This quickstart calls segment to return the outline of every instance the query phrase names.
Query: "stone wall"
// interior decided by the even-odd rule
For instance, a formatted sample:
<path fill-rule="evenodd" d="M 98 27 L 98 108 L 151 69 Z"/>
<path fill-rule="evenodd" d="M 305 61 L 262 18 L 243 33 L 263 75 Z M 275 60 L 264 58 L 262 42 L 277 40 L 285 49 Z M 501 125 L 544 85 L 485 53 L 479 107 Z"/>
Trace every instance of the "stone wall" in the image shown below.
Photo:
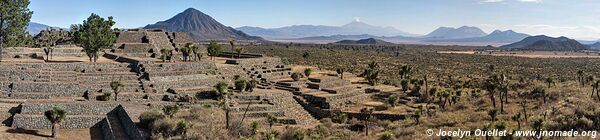
<path fill-rule="evenodd" d="M 195 42 L 188 33 L 184 32 L 171 32 L 173 33 L 169 33 L 169 34 L 173 40 L 173 43 L 180 44 L 191 43 Z"/>
<path fill-rule="evenodd" d="M 66 117 L 60 125 L 60 128 L 65 129 L 74 129 L 85 128 L 100 127 L 100 122 L 107 116 L 103 115 L 67 115 Z M 50 129 L 51 125 L 50 121 L 43 115 L 33 115 L 19 114 L 15 114 L 13 118 L 13 122 L 12 126 L 13 128 L 32 129 Z"/>
<path fill-rule="evenodd" d="M 123 31 L 117 33 L 118 37 L 117 38 L 116 43 L 144 43 L 145 34 L 144 32 L 130 31 Z"/>
<path fill-rule="evenodd" d="M 146 32 L 146 36 L 149 40 L 150 45 L 151 44 L 159 50 L 164 49 L 169 49 L 173 50 L 174 48 L 173 44 L 171 44 L 171 43 L 166 33 L 167 32 Z"/>
<path fill-rule="evenodd" d="M 22 104 L 21 110 L 21 114 L 42 114 L 46 111 L 51 109 L 56 106 L 66 110 L 68 115 L 105 115 L 119 105 L 116 103 L 107 103 L 97 102 L 93 103 L 85 102 L 81 102 L 79 103 L 38 103 L 40 104 L 32 103 Z"/>
<path fill-rule="evenodd" d="M 283 64 L 280 58 L 276 57 L 260 57 L 262 58 L 244 59 L 240 59 L 232 60 L 229 62 L 227 63 L 231 64 L 235 64 L 239 65 L 243 67 L 251 67 L 260 68 L 265 67 L 269 68 L 270 67 L 274 67 L 279 65 L 283 65 Z"/>
<path fill-rule="evenodd" d="M 148 53 L 152 51 L 156 52 L 160 50 L 153 50 L 154 48 L 151 44 L 143 43 L 129 43 L 127 44 L 123 44 L 119 47 L 122 48 L 122 53 Z"/>

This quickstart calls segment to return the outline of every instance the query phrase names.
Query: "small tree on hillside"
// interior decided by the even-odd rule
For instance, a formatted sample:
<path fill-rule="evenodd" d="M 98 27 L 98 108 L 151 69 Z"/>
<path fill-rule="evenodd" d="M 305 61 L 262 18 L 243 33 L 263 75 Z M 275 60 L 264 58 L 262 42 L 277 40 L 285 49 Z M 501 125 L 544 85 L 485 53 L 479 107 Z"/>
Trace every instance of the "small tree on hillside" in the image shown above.
<path fill-rule="evenodd" d="M 491 117 L 491 121 L 494 122 L 496 119 L 496 117 L 498 113 L 498 109 L 497 108 L 493 108 L 488 111 L 488 115 Z"/>
<path fill-rule="evenodd" d="M 400 84 L 402 88 L 403 93 L 407 93 L 406 92 L 409 88 L 409 80 L 405 79 L 402 79 L 400 82 Z"/>
<path fill-rule="evenodd" d="M 222 49 L 221 45 L 217 44 L 217 42 L 213 41 L 211 41 L 208 46 L 207 48 L 207 52 L 208 54 L 211 58 L 211 60 L 214 60 L 214 57 L 218 56 L 219 54 L 223 52 L 223 47 Z"/>
<path fill-rule="evenodd" d="M 176 114 L 179 110 L 179 106 L 175 105 L 167 105 L 163 107 L 163 111 L 165 115 L 169 116 L 171 119 L 175 113 Z"/>
<path fill-rule="evenodd" d="M 511 117 L 512 120 L 516 122 L 517 122 L 518 126 L 518 129 L 516 130 L 521 130 L 521 122 L 523 118 L 521 113 L 520 112 Z"/>
<path fill-rule="evenodd" d="M 245 91 L 252 92 L 253 92 L 254 88 L 256 88 L 258 84 L 258 81 L 257 81 L 253 79 L 251 80 L 247 83 L 247 85 Z"/>
<path fill-rule="evenodd" d="M 296 72 L 294 72 L 293 74 L 292 72 L 291 78 L 295 81 L 299 81 L 301 77 L 301 74 L 300 74 Z"/>
<path fill-rule="evenodd" d="M 415 109 L 414 116 L 416 124 L 417 126 L 420 122 L 420 119 L 422 115 L 422 110 L 421 109 L 417 109 L 416 111 Z"/>
<path fill-rule="evenodd" d="M 388 100 L 387 100 L 390 105 L 390 106 L 395 107 L 397 102 L 398 102 L 399 99 L 398 96 L 394 95 L 390 95 L 388 98 Z"/>
<path fill-rule="evenodd" d="M 230 43 L 231 51 L 234 51 L 235 49 L 234 50 L 235 46 L 235 40 L 232 39 L 228 42 Z M 235 56 L 231 55 L 231 59 L 234 59 L 234 57 Z"/>
<path fill-rule="evenodd" d="M 226 124 L 226 129 L 229 129 L 230 127 L 230 111 L 231 109 L 229 104 L 230 94 L 231 94 L 228 90 L 228 84 L 222 81 L 215 85 L 215 89 L 216 91 L 220 96 L 220 106 L 224 108 L 222 109 L 225 110 Z"/>
<path fill-rule="evenodd" d="M 44 114 L 47 119 L 51 122 L 52 126 L 52 137 L 54 138 L 58 138 L 58 129 L 60 128 L 60 124 L 66 117 L 66 111 L 61 108 L 55 106 L 50 110 L 46 111 Z"/>
<path fill-rule="evenodd" d="M 193 51 L 191 47 L 193 46 L 189 45 L 187 45 L 191 43 L 189 43 L 187 44 L 181 48 L 180 50 L 182 54 L 182 57 L 183 61 L 190 61 L 190 56 L 192 55 Z"/>
<path fill-rule="evenodd" d="M 339 77 L 342 79 L 344 79 L 344 75 L 345 69 L 340 67 L 339 66 L 336 70 L 336 73 L 341 76 Z"/>
<path fill-rule="evenodd" d="M 272 126 L 279 120 L 274 116 L 269 114 L 268 116 L 267 114 L 267 121 L 269 124 L 269 129 L 272 129 Z"/>
<path fill-rule="evenodd" d="M 245 53 L 248 51 L 246 49 L 241 47 L 238 47 L 234 50 L 237 52 L 238 56 L 238 58 L 241 58 L 241 54 Z"/>
<path fill-rule="evenodd" d="M 74 28 L 78 29 L 74 31 L 75 37 L 75 41 L 82 46 L 84 51 L 89 58 L 91 62 L 96 62 L 99 57 L 98 53 L 104 49 L 111 47 L 116 39 L 116 36 L 112 28 L 115 23 L 112 16 L 109 16 L 107 20 L 97 15 L 92 13 L 88 19 L 83 21 L 83 24 L 78 25 Z"/>
<path fill-rule="evenodd" d="M 365 78 L 370 85 L 374 86 L 378 84 L 380 79 L 379 78 L 380 71 L 379 68 L 380 68 L 379 63 L 373 61 L 368 64 L 368 68 L 366 69 L 365 70 L 361 75 L 362 76 Z"/>
<path fill-rule="evenodd" d="M 577 73 L 578 82 L 582 85 L 580 86 L 584 86 L 584 81 L 583 83 L 585 73 L 581 70 L 578 70 Z"/>
<path fill-rule="evenodd" d="M 307 68 L 305 69 L 304 70 L 304 74 L 306 77 L 310 77 L 311 73 L 312 73 L 312 69 L 311 68 Z"/>
<path fill-rule="evenodd" d="M 234 84 L 236 89 L 240 91 L 238 92 L 243 92 L 248 86 L 247 82 L 248 83 L 246 80 L 236 80 Z"/>
<path fill-rule="evenodd" d="M 160 50 L 161 54 L 160 59 L 161 57 L 162 62 L 166 62 L 167 59 L 170 62 L 174 61 L 173 60 L 173 50 L 171 49 L 162 49 Z"/>
<path fill-rule="evenodd" d="M 15 44 L 23 44 L 23 37 L 27 35 L 26 29 L 29 22 L 33 13 L 28 7 L 31 1 L 27 0 L 1 0 L 0 3 L 0 63 L 2 60 L 2 54 L 4 47 L 12 47 L 16 46 Z M 14 44 L 12 45 L 6 46 L 5 44 Z"/>
<path fill-rule="evenodd" d="M 122 86 L 123 87 L 125 86 L 119 81 L 112 81 L 110 84 L 111 90 L 112 88 L 114 95 L 115 93 L 115 101 L 119 100 L 118 99 L 118 94 L 122 91 L 120 90 Z"/>
<path fill-rule="evenodd" d="M 370 107 L 365 107 L 367 108 L 363 108 L 359 111 L 361 112 L 363 116 L 365 116 L 364 121 L 365 133 L 367 137 L 369 134 L 369 129 L 368 122 L 370 117 L 371 119 L 372 115 L 372 114 L 374 110 L 374 108 Z"/>
<path fill-rule="evenodd" d="M 410 76 L 410 75 L 412 72 L 412 67 L 411 67 L 407 65 L 403 65 L 399 71 L 399 75 L 401 76 L 401 79 L 403 79 L 409 76 Z"/>
<path fill-rule="evenodd" d="M 549 77 L 545 79 L 546 84 L 547 83 L 549 89 L 552 85 L 556 85 L 555 81 L 553 77 Z"/>

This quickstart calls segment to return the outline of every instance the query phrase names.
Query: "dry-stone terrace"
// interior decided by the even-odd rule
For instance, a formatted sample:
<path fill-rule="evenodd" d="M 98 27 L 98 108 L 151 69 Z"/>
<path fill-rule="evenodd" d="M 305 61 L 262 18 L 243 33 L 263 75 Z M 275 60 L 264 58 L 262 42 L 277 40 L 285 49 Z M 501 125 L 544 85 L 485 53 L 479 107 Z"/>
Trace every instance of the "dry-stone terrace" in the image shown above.
<path fill-rule="evenodd" d="M 363 102 L 373 100 L 373 94 L 366 91 L 373 91 L 374 87 L 357 82 L 358 77 L 348 73 L 344 80 L 328 71 L 317 71 L 309 77 L 305 77 L 298 81 L 291 80 L 292 72 L 299 72 L 304 69 L 284 64 L 280 58 L 264 56 L 259 54 L 243 54 L 239 56 L 235 53 L 225 52 L 213 60 L 204 55 L 200 58 L 185 62 L 180 57 L 174 57 L 174 61 L 164 61 L 159 58 L 161 49 L 173 49 L 175 56 L 180 56 L 179 48 L 185 43 L 194 43 L 187 34 L 168 32 L 160 30 L 139 30 L 122 31 L 117 33 L 118 37 L 113 49 L 108 49 L 101 53 L 102 57 L 95 63 L 89 62 L 87 57 L 80 47 L 73 45 L 60 45 L 56 47 L 52 57 L 46 56 L 40 48 L 9 48 L 4 53 L 5 61 L 0 63 L 0 102 L 10 107 L 3 108 L 11 114 L 2 116 L 4 124 L 15 129 L 36 130 L 50 128 L 51 124 L 44 116 L 44 112 L 54 107 L 59 107 L 67 110 L 67 117 L 59 126 L 64 129 L 99 129 L 104 139 L 148 139 L 148 134 L 136 124 L 141 113 L 151 109 L 157 109 L 169 104 L 177 104 L 184 108 L 197 107 L 207 104 L 218 104 L 214 86 L 221 81 L 226 82 L 233 91 L 235 78 L 258 81 L 257 88 L 250 92 L 237 92 L 230 105 L 232 115 L 247 119 L 243 122 L 261 122 L 266 124 L 266 116 L 271 115 L 277 118 L 276 126 L 310 127 L 319 124 L 318 119 L 332 116 L 340 112 L 345 112 L 357 118 L 360 114 L 347 109 L 356 106 L 363 106 Z M 103 96 L 114 93 L 109 84 L 114 81 L 120 81 L 123 85 L 118 96 L 112 95 L 108 101 L 101 101 Z M 380 114 L 381 117 L 403 119 L 404 115 Z"/>

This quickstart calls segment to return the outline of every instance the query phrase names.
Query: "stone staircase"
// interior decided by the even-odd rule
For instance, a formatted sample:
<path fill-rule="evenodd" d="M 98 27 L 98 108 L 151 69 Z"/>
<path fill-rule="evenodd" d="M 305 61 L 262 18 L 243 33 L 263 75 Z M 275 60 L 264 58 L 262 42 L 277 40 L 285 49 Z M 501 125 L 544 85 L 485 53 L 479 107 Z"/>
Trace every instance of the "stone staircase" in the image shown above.
<path fill-rule="evenodd" d="M 314 124 L 319 122 L 314 118 L 298 104 L 296 102 L 293 98 L 293 94 L 285 92 L 281 93 L 268 93 L 264 94 L 244 95 L 239 95 L 236 100 L 237 104 L 233 107 L 236 111 L 235 115 L 242 115 L 246 113 L 247 120 L 252 121 L 256 121 L 266 123 L 266 115 L 272 115 L 278 118 L 278 124 L 295 125 L 309 125 Z M 253 103 L 248 106 L 248 103 Z"/>
<path fill-rule="evenodd" d="M 345 107 L 349 105 L 354 104 L 362 100 L 370 98 L 369 94 L 365 94 L 365 89 L 358 85 L 354 85 L 348 80 L 338 78 L 340 77 L 328 76 L 320 76 L 318 77 L 311 77 L 304 81 L 291 81 L 279 82 L 275 85 L 277 89 L 280 89 L 292 92 L 308 102 L 317 106 L 324 109 L 336 109 Z"/>

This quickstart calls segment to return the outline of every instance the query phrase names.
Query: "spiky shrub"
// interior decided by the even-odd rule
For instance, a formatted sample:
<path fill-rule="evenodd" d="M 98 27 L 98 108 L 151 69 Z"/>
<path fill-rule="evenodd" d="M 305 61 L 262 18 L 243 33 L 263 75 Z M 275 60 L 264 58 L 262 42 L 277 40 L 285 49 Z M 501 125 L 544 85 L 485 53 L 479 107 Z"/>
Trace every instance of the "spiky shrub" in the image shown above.
<path fill-rule="evenodd" d="M 307 68 L 305 69 L 304 70 L 304 74 L 306 77 L 310 77 L 311 73 L 312 73 L 312 69 L 311 68 Z"/>
<path fill-rule="evenodd" d="M 58 136 L 58 129 L 60 128 L 60 124 L 66 117 L 66 111 L 61 108 L 55 106 L 50 110 L 46 111 L 44 114 L 47 119 L 51 122 L 52 126 L 52 136 L 53 138 L 57 138 Z"/>
<path fill-rule="evenodd" d="M 337 68 L 336 71 L 337 74 L 341 76 L 339 77 L 342 79 L 344 79 L 344 75 L 345 69 L 340 67 L 341 68 Z"/>
<path fill-rule="evenodd" d="M 227 83 L 223 82 L 225 81 L 220 81 L 219 83 L 215 85 L 215 89 L 218 94 L 222 97 L 224 97 L 224 95 L 228 94 L 229 90 L 228 92 L 228 87 Z"/>
<path fill-rule="evenodd" d="M 258 83 L 258 81 L 257 81 L 253 79 L 254 80 L 251 80 L 249 81 L 247 86 L 246 87 L 245 91 L 253 92 L 254 88 L 256 88 Z"/>
<path fill-rule="evenodd" d="M 244 48 L 240 47 L 236 47 L 235 50 L 237 52 L 238 56 L 238 58 L 241 58 L 241 54 L 244 53 L 246 53 L 248 51 Z"/>
<path fill-rule="evenodd" d="M 260 131 L 261 127 L 260 123 L 259 123 L 255 121 L 254 120 L 251 124 L 251 127 L 252 135 L 256 135 Z"/>
<path fill-rule="evenodd" d="M 236 80 L 234 84 L 235 84 L 236 89 L 240 91 L 241 92 L 245 90 L 248 85 L 246 80 Z"/>
<path fill-rule="evenodd" d="M 300 74 L 296 72 L 294 72 L 293 74 L 292 72 L 291 78 L 295 81 L 299 81 L 301 77 L 301 74 Z"/>
<path fill-rule="evenodd" d="M 296 129 L 293 133 L 293 138 L 296 140 L 304 140 L 307 134 L 306 130 L 302 129 Z"/>
<path fill-rule="evenodd" d="M 171 117 L 179 111 L 179 106 L 175 105 L 168 105 L 163 107 L 163 111 L 167 116 Z"/>
<path fill-rule="evenodd" d="M 396 140 L 396 138 L 394 134 L 390 131 L 385 131 L 381 136 L 379 139 L 380 140 Z"/>
<path fill-rule="evenodd" d="M 181 120 L 177 123 L 177 127 L 175 129 L 175 134 L 180 135 L 184 135 L 186 134 L 189 127 L 185 121 L 184 120 Z"/>
<path fill-rule="evenodd" d="M 140 121 L 140 125 L 145 128 L 149 128 L 150 125 L 151 127 L 151 124 L 158 120 L 165 118 L 165 115 L 161 112 L 157 110 L 150 110 L 152 111 L 148 111 L 144 112 L 138 117 Z"/>
<path fill-rule="evenodd" d="M 269 128 L 272 129 L 272 126 L 279 120 L 274 116 L 269 114 L 266 119 L 267 119 L 267 121 L 269 124 Z"/>
<path fill-rule="evenodd" d="M 397 102 L 398 102 L 398 98 L 399 100 L 398 96 L 394 95 L 392 95 L 388 97 L 388 100 L 387 100 L 390 105 L 390 106 L 395 107 Z"/>

